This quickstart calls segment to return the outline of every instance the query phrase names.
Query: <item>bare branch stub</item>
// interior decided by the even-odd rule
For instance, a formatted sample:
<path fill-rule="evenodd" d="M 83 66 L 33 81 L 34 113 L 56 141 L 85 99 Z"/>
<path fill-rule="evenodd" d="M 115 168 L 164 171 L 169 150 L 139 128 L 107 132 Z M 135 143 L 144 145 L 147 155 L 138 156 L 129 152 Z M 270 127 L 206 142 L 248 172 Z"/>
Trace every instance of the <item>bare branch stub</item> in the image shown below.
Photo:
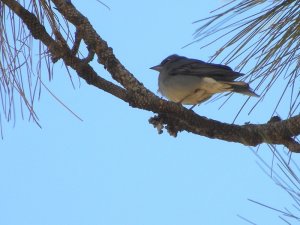
<path fill-rule="evenodd" d="M 82 38 L 82 37 L 81 33 L 79 29 L 76 29 L 75 36 L 75 40 L 73 44 L 73 46 L 71 50 L 73 56 L 76 56 L 77 52 L 78 53 L 80 45 Z"/>

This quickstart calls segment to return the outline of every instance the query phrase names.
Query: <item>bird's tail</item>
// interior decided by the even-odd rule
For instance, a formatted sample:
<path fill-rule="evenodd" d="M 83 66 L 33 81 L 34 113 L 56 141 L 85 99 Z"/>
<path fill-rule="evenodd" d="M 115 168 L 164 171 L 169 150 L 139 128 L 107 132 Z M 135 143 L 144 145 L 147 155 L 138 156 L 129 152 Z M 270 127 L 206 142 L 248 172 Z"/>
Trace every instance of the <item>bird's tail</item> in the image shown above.
<path fill-rule="evenodd" d="M 256 94 L 249 86 L 250 85 L 242 81 L 235 81 L 233 82 L 223 82 L 230 85 L 231 85 L 231 86 L 233 90 L 231 91 L 235 92 L 250 96 L 258 97 L 260 96 Z"/>

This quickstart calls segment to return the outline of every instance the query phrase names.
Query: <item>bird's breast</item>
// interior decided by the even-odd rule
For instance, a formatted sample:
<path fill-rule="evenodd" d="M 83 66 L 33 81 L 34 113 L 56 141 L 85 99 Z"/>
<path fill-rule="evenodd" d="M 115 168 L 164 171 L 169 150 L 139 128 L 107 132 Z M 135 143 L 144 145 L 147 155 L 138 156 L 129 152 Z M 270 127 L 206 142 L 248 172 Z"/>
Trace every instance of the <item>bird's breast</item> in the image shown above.
<path fill-rule="evenodd" d="M 197 104 L 202 101 L 207 99 L 216 93 L 222 92 L 229 88 L 229 86 L 222 83 L 218 82 L 212 78 L 205 77 L 189 76 L 180 75 L 172 76 L 167 76 L 161 73 L 160 75 L 158 84 L 159 88 L 159 92 L 164 96 L 170 100 L 174 102 L 179 102 L 183 104 L 187 104 L 192 105 Z"/>

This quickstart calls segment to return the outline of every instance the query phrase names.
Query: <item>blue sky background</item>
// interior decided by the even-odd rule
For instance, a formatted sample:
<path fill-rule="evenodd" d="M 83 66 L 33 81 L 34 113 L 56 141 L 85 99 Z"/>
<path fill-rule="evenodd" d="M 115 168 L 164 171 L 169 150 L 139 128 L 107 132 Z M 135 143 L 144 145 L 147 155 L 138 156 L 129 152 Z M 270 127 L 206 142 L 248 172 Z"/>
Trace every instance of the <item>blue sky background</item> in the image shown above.
<path fill-rule="evenodd" d="M 282 222 L 274 212 L 249 202 L 248 198 L 282 209 L 292 202 L 286 193 L 277 186 L 261 170 L 256 163 L 257 159 L 250 148 L 242 145 L 209 139 L 184 132 L 174 138 L 165 133 L 161 135 L 147 121 L 154 113 L 132 108 L 120 100 L 77 79 L 74 73 L 75 90 L 73 88 L 65 70 L 59 61 L 55 66 L 54 79 L 46 84 L 64 103 L 83 119 L 83 123 L 74 117 L 43 89 L 42 98 L 35 105 L 43 129 L 17 115 L 16 125 L 4 123 L 4 138 L 0 143 L 0 225 L 81 225 L 85 224 L 110 225 L 127 225 L 232 224 L 248 224 L 237 216 L 238 214 L 258 224 L 279 224 Z M 107 41 L 123 64 L 148 88 L 156 93 L 157 87 L 157 73 L 148 69 L 157 64 L 168 55 L 175 53 L 208 61 L 210 56 L 216 51 L 216 45 L 201 50 L 197 44 L 181 49 L 182 46 L 192 41 L 192 34 L 199 25 L 192 25 L 193 21 L 209 16 L 209 12 L 225 2 L 219 1 L 157 1 L 126 1 L 108 0 L 104 2 L 111 7 L 110 11 L 95 1 L 73 1 L 74 5 L 89 19 L 103 39 Z M 218 109 L 222 101 L 204 104 L 194 110 L 201 115 L 230 123 L 247 97 L 236 94 L 221 110 Z M 253 123 L 264 123 L 270 118 L 275 101 L 274 96 L 258 107 L 249 116 L 246 109 L 236 122 L 242 124 L 249 121 Z M 258 153 L 271 164 L 272 156 L 267 146 L 262 146 Z M 94 63 L 95 69 L 103 76 L 109 78 L 109 74 L 98 64 Z M 255 103 L 255 99 L 251 99 L 249 107 Z"/>

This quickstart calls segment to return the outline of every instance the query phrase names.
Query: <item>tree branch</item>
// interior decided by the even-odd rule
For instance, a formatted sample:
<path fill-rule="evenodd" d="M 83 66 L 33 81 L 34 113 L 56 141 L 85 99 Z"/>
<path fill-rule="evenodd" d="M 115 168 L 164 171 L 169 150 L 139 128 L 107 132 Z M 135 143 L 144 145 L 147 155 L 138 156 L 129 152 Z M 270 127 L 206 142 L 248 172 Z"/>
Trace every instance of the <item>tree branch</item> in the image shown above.
<path fill-rule="evenodd" d="M 161 99 L 143 86 L 119 61 L 115 56 L 112 49 L 108 45 L 97 33 L 87 19 L 70 4 L 63 0 L 51 0 L 63 16 L 76 27 L 89 50 L 94 51 L 98 58 L 98 62 L 104 66 L 116 81 L 120 83 L 124 88 L 118 86 L 100 77 L 89 64 L 89 60 L 82 60 L 76 57 L 71 49 L 66 45 L 62 45 L 48 34 L 44 26 L 40 24 L 36 16 L 28 11 L 16 1 L 12 0 L 0 0 L 19 16 L 24 22 L 35 39 L 40 40 L 43 44 L 47 46 L 53 58 L 61 58 L 65 64 L 73 68 L 81 78 L 83 78 L 86 82 L 115 96 L 126 102 L 131 106 L 153 112 L 159 114 L 148 121 L 160 130 L 163 128 L 167 129 L 172 135 L 176 136 L 178 132 L 185 131 L 210 138 L 214 138 L 231 142 L 237 142 L 249 146 L 256 146 L 262 143 L 275 144 L 281 144 L 288 148 L 291 152 L 300 152 L 300 144 L 295 141 L 294 137 L 300 134 L 300 116 L 296 116 L 282 121 L 281 120 L 271 121 L 265 124 L 255 124 L 237 125 L 224 123 L 201 116 L 185 108 L 178 104 Z"/>

